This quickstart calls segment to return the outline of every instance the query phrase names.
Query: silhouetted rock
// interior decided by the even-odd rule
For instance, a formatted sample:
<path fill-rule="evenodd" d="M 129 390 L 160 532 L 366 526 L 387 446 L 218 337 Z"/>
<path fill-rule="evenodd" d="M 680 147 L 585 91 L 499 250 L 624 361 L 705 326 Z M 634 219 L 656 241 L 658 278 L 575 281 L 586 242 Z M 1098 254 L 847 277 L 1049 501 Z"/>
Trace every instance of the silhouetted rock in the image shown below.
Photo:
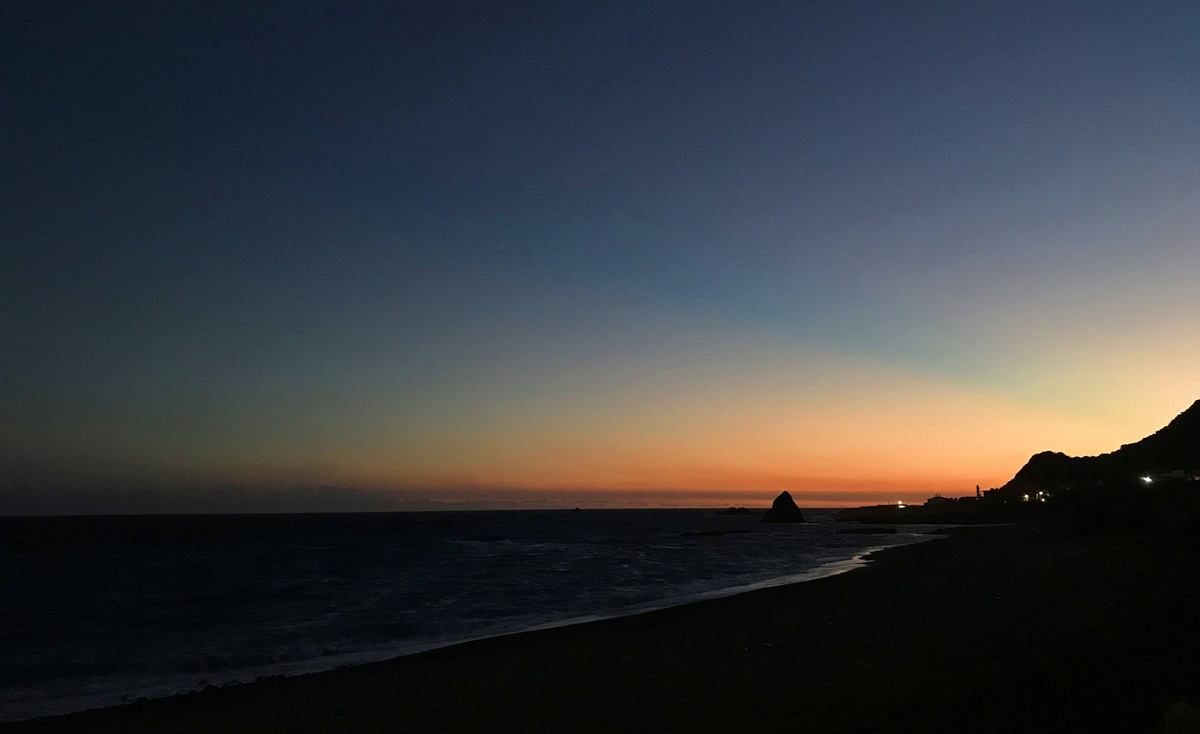
<path fill-rule="evenodd" d="M 774 500 L 772 506 L 762 517 L 762 522 L 806 522 L 800 509 L 795 503 L 789 492 L 784 491 Z"/>
<path fill-rule="evenodd" d="M 753 511 L 745 507 L 732 507 L 732 506 L 727 509 L 718 510 L 713 514 L 720 515 L 747 515 L 754 514 Z"/>

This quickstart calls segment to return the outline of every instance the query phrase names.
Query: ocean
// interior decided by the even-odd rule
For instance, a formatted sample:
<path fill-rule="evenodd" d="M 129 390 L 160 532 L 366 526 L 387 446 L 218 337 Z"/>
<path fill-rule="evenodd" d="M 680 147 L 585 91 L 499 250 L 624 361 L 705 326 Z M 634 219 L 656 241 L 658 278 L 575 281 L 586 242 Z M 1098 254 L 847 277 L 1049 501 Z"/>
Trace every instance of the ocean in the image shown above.
<path fill-rule="evenodd" d="M 295 674 L 394 657 L 470 639 L 631 613 L 839 573 L 861 565 L 865 554 L 882 547 L 928 540 L 930 526 L 901 527 L 896 535 L 839 534 L 830 511 L 805 510 L 811 522 L 799 525 L 763 524 L 757 515 L 716 515 L 712 510 L 656 510 L 521 511 L 294 515 L 227 515 L 0 518 L 0 721 L 10 721 L 130 701 L 281 674 Z"/>

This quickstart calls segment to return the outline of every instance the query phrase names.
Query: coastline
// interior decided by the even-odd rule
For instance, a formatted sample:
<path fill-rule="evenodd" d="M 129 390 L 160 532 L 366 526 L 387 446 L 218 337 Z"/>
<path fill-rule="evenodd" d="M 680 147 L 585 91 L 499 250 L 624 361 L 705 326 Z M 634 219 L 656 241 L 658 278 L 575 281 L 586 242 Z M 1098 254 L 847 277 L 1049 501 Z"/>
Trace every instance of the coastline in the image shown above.
<path fill-rule="evenodd" d="M 857 731 L 1155 730 L 1166 706 L 1200 692 L 1191 662 L 1198 644 L 1179 637 L 1200 607 L 1190 587 L 1145 573 L 1148 560 L 1129 556 L 1110 544 L 1080 544 L 1046 528 L 1009 526 L 955 529 L 947 538 L 874 552 L 866 566 L 847 573 L 626 616 L 482 639 L 379 662 L 0 726 L 4 732 L 207 731 L 458 731 L 783 730 Z"/>
<path fill-rule="evenodd" d="M 909 535 L 902 542 L 864 547 L 845 557 L 832 559 L 801 572 L 741 581 L 733 585 L 687 591 L 681 594 L 600 611 L 558 618 L 544 616 L 542 620 L 527 620 L 497 626 L 485 632 L 466 636 L 418 639 L 385 647 L 202 674 L 179 673 L 162 676 L 126 676 L 115 688 L 111 679 L 78 678 L 68 696 L 56 695 L 52 692 L 0 697 L 0 726 L 125 706 L 142 701 L 155 701 L 198 693 L 207 689 L 246 685 L 265 679 L 290 678 L 394 660 L 454 646 L 485 641 L 497 638 L 651 613 L 676 606 L 698 603 L 773 587 L 807 582 L 848 572 L 866 565 L 868 556 L 890 547 L 924 542 L 936 538 L 933 534 Z"/>

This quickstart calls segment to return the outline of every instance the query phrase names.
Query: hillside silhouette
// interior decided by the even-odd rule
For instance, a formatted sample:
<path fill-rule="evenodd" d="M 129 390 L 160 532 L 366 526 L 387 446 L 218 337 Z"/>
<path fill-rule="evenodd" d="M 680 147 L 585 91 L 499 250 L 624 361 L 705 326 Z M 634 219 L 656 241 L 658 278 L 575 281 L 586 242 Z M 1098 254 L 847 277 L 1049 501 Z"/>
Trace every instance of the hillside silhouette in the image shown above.
<path fill-rule="evenodd" d="M 1072 457 L 1060 452 L 1048 451 L 1036 454 L 999 490 L 1003 493 L 1025 493 L 1121 483 L 1146 477 L 1153 479 L 1170 477 L 1191 479 L 1200 473 L 1200 399 L 1159 431 L 1137 442 L 1124 445 L 1112 452 L 1096 456 Z"/>
<path fill-rule="evenodd" d="M 1053 450 L 1033 455 L 1007 484 L 970 497 L 951 498 L 933 497 L 923 505 L 881 505 L 843 510 L 837 514 L 838 520 L 874 523 L 975 523 L 1014 522 L 1052 515 L 1073 520 L 1078 526 L 1090 529 L 1122 526 L 1151 525 L 1161 528 L 1180 526 L 1200 532 L 1200 416 L 1200 401 L 1195 402 L 1165 427 L 1143 439 L 1098 456 L 1073 457 Z"/>

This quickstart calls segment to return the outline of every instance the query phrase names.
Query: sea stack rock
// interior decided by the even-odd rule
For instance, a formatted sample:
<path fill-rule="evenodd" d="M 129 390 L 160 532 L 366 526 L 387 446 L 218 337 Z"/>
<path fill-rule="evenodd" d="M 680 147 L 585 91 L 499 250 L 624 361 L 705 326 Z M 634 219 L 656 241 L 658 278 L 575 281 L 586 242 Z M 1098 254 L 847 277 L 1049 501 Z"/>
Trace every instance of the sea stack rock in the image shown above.
<path fill-rule="evenodd" d="M 762 517 L 762 522 L 806 522 L 800 509 L 795 503 L 789 492 L 784 491 L 774 500 L 772 506 Z"/>

